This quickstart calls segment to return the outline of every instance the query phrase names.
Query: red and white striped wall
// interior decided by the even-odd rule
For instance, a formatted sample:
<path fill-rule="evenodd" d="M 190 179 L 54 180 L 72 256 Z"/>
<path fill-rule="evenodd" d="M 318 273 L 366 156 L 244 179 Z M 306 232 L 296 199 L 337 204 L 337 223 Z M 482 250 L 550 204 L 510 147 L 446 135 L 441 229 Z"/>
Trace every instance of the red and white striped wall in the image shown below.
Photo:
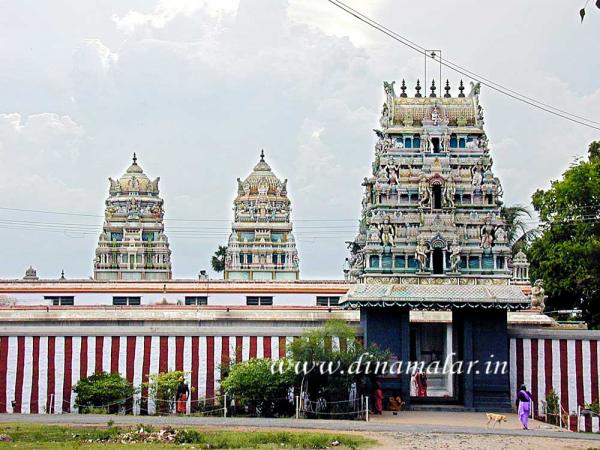
<path fill-rule="evenodd" d="M 192 405 L 203 399 L 211 399 L 218 395 L 221 372 L 220 367 L 234 361 L 243 361 L 253 358 L 267 358 L 278 359 L 285 356 L 287 347 L 294 337 L 286 336 L 0 336 L 0 413 L 59 413 L 76 411 L 72 389 L 79 379 L 100 371 L 117 372 L 138 387 L 147 380 L 147 375 L 174 370 L 183 370 L 187 375 L 187 382 L 192 387 L 191 400 Z M 144 406 L 148 392 L 141 391 L 142 400 L 134 407 L 139 413 L 140 403 Z M 151 403 L 147 405 L 149 413 L 153 413 L 156 407 Z M 332 342 L 336 347 L 340 342 Z"/>
<path fill-rule="evenodd" d="M 534 399 L 535 414 L 543 410 L 542 402 L 553 388 L 559 397 L 563 409 L 571 414 L 569 428 L 573 431 L 577 430 L 577 407 L 594 402 L 598 402 L 600 382 L 599 378 L 600 368 L 600 339 L 587 339 L 580 333 L 573 333 L 573 339 L 560 338 L 553 336 L 539 337 L 534 336 L 510 337 L 510 379 L 513 404 L 516 399 L 517 388 L 524 383 L 533 395 Z M 598 432 L 600 428 L 599 418 L 580 417 L 579 430 Z M 568 333 L 562 333 L 566 338 Z M 576 338 L 578 334 L 583 338 Z"/>

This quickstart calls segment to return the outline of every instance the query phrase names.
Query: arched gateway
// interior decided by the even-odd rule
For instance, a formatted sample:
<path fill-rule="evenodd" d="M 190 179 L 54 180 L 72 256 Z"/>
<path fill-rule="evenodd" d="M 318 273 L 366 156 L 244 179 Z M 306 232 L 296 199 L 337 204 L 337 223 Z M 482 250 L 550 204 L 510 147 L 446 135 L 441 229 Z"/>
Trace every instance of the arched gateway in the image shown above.
<path fill-rule="evenodd" d="M 420 403 L 446 403 L 478 410 L 510 410 L 510 393 L 508 363 L 507 311 L 528 308 L 530 303 L 518 286 L 511 285 L 508 265 L 511 249 L 506 239 L 506 223 L 501 214 L 502 185 L 492 172 L 492 160 L 485 131 L 477 84 L 467 97 L 461 81 L 458 97 L 452 97 L 448 83 L 444 97 L 437 97 L 433 88 L 429 97 L 422 97 L 418 90 L 414 97 L 409 97 L 403 80 L 400 95 L 395 95 L 393 84 L 383 83 L 386 96 L 372 167 L 372 175 L 362 181 L 365 188 L 359 232 L 351 246 L 348 276 L 358 282 L 340 302 L 346 308 L 361 308 L 361 324 L 367 344 L 376 344 L 391 351 L 393 362 L 423 362 L 426 366 L 450 369 L 462 361 L 462 373 L 428 373 L 427 394 L 411 395 L 409 374 L 392 375 L 382 378 L 382 385 L 389 391 L 399 391 L 408 406 Z M 452 310 L 452 323 L 408 321 L 410 310 Z M 470 373 L 466 373 L 469 362 L 473 363 Z"/>

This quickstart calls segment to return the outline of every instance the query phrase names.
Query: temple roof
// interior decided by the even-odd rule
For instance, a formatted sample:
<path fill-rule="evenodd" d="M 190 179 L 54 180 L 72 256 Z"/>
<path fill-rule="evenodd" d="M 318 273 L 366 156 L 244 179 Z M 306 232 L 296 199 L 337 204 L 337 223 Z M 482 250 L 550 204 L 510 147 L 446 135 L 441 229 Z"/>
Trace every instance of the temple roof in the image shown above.
<path fill-rule="evenodd" d="M 264 150 L 261 151 L 260 160 L 255 166 L 252 173 L 241 183 L 241 193 L 258 194 L 260 186 L 267 187 L 267 194 L 285 194 L 287 180 L 282 181 L 277 178 L 264 158 Z"/>
<path fill-rule="evenodd" d="M 408 307 L 412 309 L 437 310 L 470 307 L 490 309 L 505 309 L 509 310 L 525 309 L 530 306 L 530 301 L 518 286 L 510 285 L 429 285 L 401 284 L 360 284 L 352 287 L 340 301 L 340 305 L 346 309 L 377 306 L 382 307 Z"/>
<path fill-rule="evenodd" d="M 158 193 L 158 182 L 161 178 L 157 178 L 153 181 L 150 180 L 141 167 L 137 163 L 137 158 L 134 152 L 132 163 L 123 175 L 116 181 L 110 178 L 109 179 L 111 184 L 110 191 L 111 194 L 132 192 L 132 191 L 144 193 Z"/>

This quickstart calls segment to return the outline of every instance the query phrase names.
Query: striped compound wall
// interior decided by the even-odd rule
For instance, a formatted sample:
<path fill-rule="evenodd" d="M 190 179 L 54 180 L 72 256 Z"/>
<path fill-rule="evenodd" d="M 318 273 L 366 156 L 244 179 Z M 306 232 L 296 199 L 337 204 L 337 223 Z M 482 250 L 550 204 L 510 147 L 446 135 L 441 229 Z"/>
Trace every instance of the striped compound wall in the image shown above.
<path fill-rule="evenodd" d="M 190 403 L 194 405 L 203 399 L 211 399 L 217 396 L 221 372 L 219 367 L 231 361 L 239 361 L 262 357 L 276 359 L 284 356 L 287 346 L 293 338 L 285 336 L 65 336 L 0 336 L 0 413 L 48 413 L 75 412 L 73 387 L 79 379 L 100 371 L 118 372 L 137 387 L 148 379 L 143 374 L 155 374 L 172 370 L 181 370 L 187 373 L 187 383 L 193 388 Z M 133 406 L 135 414 L 145 405 L 143 400 Z M 154 413 L 156 408 L 150 399 L 147 412 Z M 147 392 L 141 391 L 141 397 L 147 399 Z"/>
<path fill-rule="evenodd" d="M 0 412 L 47 413 L 75 412 L 73 387 L 79 379 L 99 371 L 118 372 L 138 387 L 147 379 L 142 374 L 154 374 L 171 370 L 181 370 L 187 373 L 187 382 L 192 387 L 191 404 L 217 397 L 221 373 L 220 366 L 232 362 L 264 357 L 275 359 L 283 357 L 293 337 L 289 336 L 18 336 L 0 336 Z M 555 332 L 542 338 L 526 331 L 510 337 L 510 381 L 514 404 L 517 387 L 525 382 L 534 397 L 536 411 L 541 411 L 546 394 L 553 388 L 559 396 L 563 409 L 575 414 L 579 405 L 599 401 L 600 335 L 596 334 L 577 338 L 574 333 Z M 599 432 L 600 426 L 598 418 L 581 417 L 579 425 L 581 430 Z M 134 403 L 134 413 L 139 413 L 141 408 L 148 408 L 148 413 L 154 413 L 156 409 L 151 400 L 146 405 L 147 392 L 141 391 L 142 400 Z M 577 430 L 577 418 L 573 416 L 569 425 L 573 430 Z M 333 346 L 338 347 L 340 342 L 334 339 Z"/>
<path fill-rule="evenodd" d="M 577 431 L 577 419 L 576 415 L 578 407 L 594 402 L 599 402 L 599 384 L 600 339 L 577 338 L 576 333 L 572 333 L 574 338 L 558 338 L 554 336 L 543 337 L 529 336 L 510 338 L 510 374 L 511 388 L 514 405 L 517 389 L 524 382 L 534 397 L 534 405 L 536 413 L 543 410 L 542 402 L 552 388 L 559 396 L 562 409 L 572 414 L 569 425 L 570 430 Z M 600 432 L 599 417 L 580 417 L 579 422 L 579 430 Z M 585 337 L 585 332 L 578 335 Z"/>

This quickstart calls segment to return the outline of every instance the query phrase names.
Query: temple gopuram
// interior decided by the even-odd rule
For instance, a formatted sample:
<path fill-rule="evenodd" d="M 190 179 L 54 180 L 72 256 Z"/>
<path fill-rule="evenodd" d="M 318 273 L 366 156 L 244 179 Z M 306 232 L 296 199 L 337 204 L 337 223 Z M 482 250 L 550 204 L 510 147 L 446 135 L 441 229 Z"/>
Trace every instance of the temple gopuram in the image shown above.
<path fill-rule="evenodd" d="M 163 201 L 159 196 L 158 185 L 160 178 L 151 181 L 137 163 L 135 152 L 132 163 L 123 176 L 117 180 L 110 179 L 109 197 L 106 201 L 105 219 L 96 250 L 96 257 L 94 261 L 94 279 L 99 280 L 171 280 L 171 265 L 169 243 L 164 231 L 163 214 Z"/>
<path fill-rule="evenodd" d="M 417 80 L 414 96 L 409 96 L 403 79 L 398 96 L 392 83 L 384 83 L 385 98 L 370 176 L 363 180 L 364 191 L 358 236 L 349 245 L 351 253 L 346 266 L 347 277 L 357 282 L 342 299 L 343 308 L 359 309 L 366 342 L 390 350 L 396 359 L 402 361 L 422 361 L 427 364 L 457 360 L 508 358 L 507 311 L 529 308 L 529 302 L 519 286 L 514 285 L 508 263 L 512 249 L 507 241 L 506 224 L 501 212 L 502 187 L 498 178 L 494 176 L 489 144 L 484 128 L 483 110 L 479 101 L 479 85 L 473 83 L 469 94 L 465 96 L 462 81 L 457 96 L 452 97 L 448 81 L 443 96 L 438 95 L 433 81 L 428 95 L 423 95 Z M 451 374 L 430 374 L 426 398 L 412 396 L 415 403 L 447 402 L 477 409 L 510 409 L 510 395 L 508 374 L 483 375 L 470 373 L 458 379 Z M 452 311 L 452 323 L 409 323 L 410 311 Z M 387 379 L 387 389 L 401 391 L 403 399 L 410 398 L 408 375 Z"/>
<path fill-rule="evenodd" d="M 264 157 L 264 151 L 261 151 L 260 160 L 250 175 L 243 181 L 238 178 L 238 187 L 237 196 L 234 201 L 234 219 L 226 253 L 224 276 L 226 280 L 297 280 L 299 276 L 299 260 L 290 219 L 291 208 L 287 192 L 287 179 L 282 182 L 272 172 Z"/>

